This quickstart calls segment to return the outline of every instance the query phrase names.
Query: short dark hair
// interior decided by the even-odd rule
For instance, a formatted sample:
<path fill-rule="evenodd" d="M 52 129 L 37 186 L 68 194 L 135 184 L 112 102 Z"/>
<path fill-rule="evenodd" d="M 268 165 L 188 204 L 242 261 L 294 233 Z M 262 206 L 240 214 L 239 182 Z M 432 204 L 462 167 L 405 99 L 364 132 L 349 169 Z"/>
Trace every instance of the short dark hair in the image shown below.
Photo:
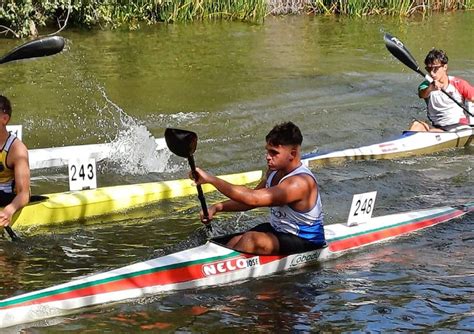
<path fill-rule="evenodd" d="M 11 117 L 12 110 L 10 101 L 9 100 L 9 99 L 2 95 L 0 95 L 0 111 L 7 114 Z"/>
<path fill-rule="evenodd" d="M 267 134 L 266 138 L 266 142 L 271 145 L 275 146 L 282 145 L 302 145 L 303 137 L 300 130 L 294 123 L 290 122 L 286 122 L 277 125 Z"/>
<path fill-rule="evenodd" d="M 446 53 L 442 50 L 437 49 L 433 49 L 431 50 L 430 50 L 425 59 L 424 63 L 427 65 L 433 64 L 435 61 L 439 61 L 440 63 L 444 65 L 448 63 L 448 57 Z"/>

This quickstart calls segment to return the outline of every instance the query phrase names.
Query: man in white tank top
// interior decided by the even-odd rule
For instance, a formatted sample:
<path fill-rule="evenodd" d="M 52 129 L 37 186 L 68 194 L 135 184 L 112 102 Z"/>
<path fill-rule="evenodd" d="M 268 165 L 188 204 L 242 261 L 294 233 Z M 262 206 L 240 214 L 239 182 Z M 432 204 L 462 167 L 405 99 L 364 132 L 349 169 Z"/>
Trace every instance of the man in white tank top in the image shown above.
<path fill-rule="evenodd" d="M 427 55 L 425 59 L 426 70 L 433 80 L 431 82 L 426 80 L 420 84 L 418 89 L 419 97 L 425 99 L 427 106 L 427 115 L 431 123 L 431 127 L 427 122 L 415 120 L 412 124 L 409 130 L 414 131 L 428 131 L 435 132 L 452 131 L 459 127 L 469 125 L 469 119 L 462 108 L 458 105 L 441 90 L 443 90 L 462 105 L 467 106 L 467 102 L 474 102 L 474 88 L 466 81 L 460 78 L 448 75 L 448 58 L 445 52 L 441 50 L 433 49 Z"/>
<path fill-rule="evenodd" d="M 276 125 L 266 137 L 266 160 L 268 168 L 266 175 L 254 189 L 243 186 L 233 185 L 198 168 L 196 184 L 210 183 L 230 200 L 214 204 L 208 208 L 210 221 L 217 212 L 244 211 L 259 207 L 270 207 L 270 223 L 262 224 L 242 234 L 235 236 L 228 242 L 227 246 L 239 251 L 256 254 L 287 254 L 307 251 L 325 246 L 322 207 L 316 179 L 309 169 L 301 164 L 301 146 L 303 138 L 298 127 L 291 122 Z"/>
<path fill-rule="evenodd" d="M 8 132 L 6 127 L 10 119 L 12 110 L 10 102 L 6 97 L 0 95 L 0 205 L 3 209 L 0 208 L 0 226 L 7 226 L 11 224 L 13 214 L 23 207 L 29 202 L 30 194 L 30 173 L 27 147 L 17 138 Z"/>

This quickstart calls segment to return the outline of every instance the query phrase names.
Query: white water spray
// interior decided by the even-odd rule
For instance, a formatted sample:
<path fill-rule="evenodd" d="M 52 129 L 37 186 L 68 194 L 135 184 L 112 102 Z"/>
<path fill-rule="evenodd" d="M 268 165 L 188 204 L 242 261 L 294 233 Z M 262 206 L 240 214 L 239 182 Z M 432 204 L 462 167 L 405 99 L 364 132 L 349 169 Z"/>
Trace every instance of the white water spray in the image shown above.
<path fill-rule="evenodd" d="M 140 124 L 133 118 L 124 112 L 125 111 L 108 98 L 104 89 L 98 88 L 106 102 L 105 107 L 99 110 L 102 114 L 105 110 L 112 114 L 118 113 L 120 120 L 115 122 L 118 131 L 111 143 L 110 155 L 106 161 L 105 168 L 113 168 L 116 173 L 123 174 L 142 175 L 153 172 L 161 172 L 170 171 L 168 167 L 168 162 L 171 156 L 171 152 L 167 149 L 163 139 L 155 139 L 145 126 Z M 109 110 L 111 106 L 114 110 Z"/>

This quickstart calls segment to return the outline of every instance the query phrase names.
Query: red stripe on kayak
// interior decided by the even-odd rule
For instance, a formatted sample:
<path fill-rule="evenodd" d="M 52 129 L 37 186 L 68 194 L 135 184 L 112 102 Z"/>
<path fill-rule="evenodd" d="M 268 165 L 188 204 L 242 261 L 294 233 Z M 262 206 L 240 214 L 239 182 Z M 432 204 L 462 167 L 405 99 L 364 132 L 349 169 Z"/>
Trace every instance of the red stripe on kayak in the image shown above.
<path fill-rule="evenodd" d="M 406 224 L 380 230 L 373 232 L 341 240 L 336 240 L 330 243 L 329 248 L 331 252 L 338 252 L 358 247 L 400 235 L 408 233 L 434 225 L 456 217 L 464 212 L 457 210 L 450 213 L 437 217 L 414 222 L 412 223 Z"/>
<path fill-rule="evenodd" d="M 126 290 L 135 289 L 139 289 L 156 286 L 164 286 L 170 284 L 175 284 L 184 282 L 188 282 L 208 277 L 203 272 L 202 268 L 207 263 L 200 263 L 194 265 L 146 274 L 134 277 L 130 277 L 119 280 L 82 288 L 37 299 L 27 302 L 6 307 L 3 309 L 13 308 L 23 306 L 68 300 L 69 299 L 100 295 L 113 292 L 122 291 L 126 294 Z M 260 265 L 266 264 L 271 262 L 279 260 L 287 256 L 260 256 L 249 254 L 241 254 L 237 257 L 246 258 L 259 257 Z M 228 259 L 221 262 L 231 261 L 233 259 Z"/>
<path fill-rule="evenodd" d="M 288 256 L 289 255 L 256 255 L 252 254 L 242 253 L 241 255 L 246 258 L 251 258 L 258 257 L 260 265 L 264 265 L 275 261 L 278 261 Z"/>
<path fill-rule="evenodd" d="M 126 278 L 116 281 L 109 282 L 89 287 L 87 287 L 50 296 L 15 305 L 5 308 L 11 308 L 57 301 L 103 294 L 117 291 L 133 289 L 150 287 L 158 285 L 164 285 L 189 281 L 204 278 L 201 268 L 203 264 L 197 264 L 191 266 L 146 274 L 139 276 Z"/>

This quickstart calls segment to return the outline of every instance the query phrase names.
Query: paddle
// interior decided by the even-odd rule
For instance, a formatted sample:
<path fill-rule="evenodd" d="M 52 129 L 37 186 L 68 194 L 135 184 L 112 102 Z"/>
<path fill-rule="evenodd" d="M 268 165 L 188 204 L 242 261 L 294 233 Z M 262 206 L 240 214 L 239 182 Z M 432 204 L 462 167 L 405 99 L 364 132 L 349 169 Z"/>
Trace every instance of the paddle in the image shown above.
<path fill-rule="evenodd" d="M 0 60 L 0 64 L 23 59 L 33 58 L 47 56 L 56 54 L 63 50 L 65 43 L 64 38 L 57 36 L 50 36 L 31 41 L 21 45 L 12 50 L 7 54 L 3 56 Z M 21 239 L 12 229 L 10 226 L 5 226 L 4 228 L 9 235 L 12 241 L 20 241 Z"/>
<path fill-rule="evenodd" d="M 0 60 L 0 64 L 23 59 L 40 57 L 52 55 L 58 53 L 63 50 L 65 43 L 64 38 L 59 36 L 50 36 L 31 41 L 21 45 L 17 47 L 4 56 Z"/>
<path fill-rule="evenodd" d="M 427 79 L 427 80 L 431 82 L 434 80 L 427 74 L 426 74 L 421 70 L 416 61 L 409 51 L 405 48 L 404 44 L 397 38 L 385 32 L 384 36 L 384 40 L 386 47 L 390 53 L 405 65 L 411 69 Z M 474 116 L 466 107 L 456 100 L 448 93 L 443 89 L 441 89 L 443 93 L 447 96 L 467 113 L 474 117 Z"/>
<path fill-rule="evenodd" d="M 181 157 L 187 158 L 192 172 L 193 178 L 196 179 L 197 177 L 195 163 L 193 155 L 196 149 L 197 145 L 197 134 L 190 131 L 172 128 L 167 128 L 164 135 L 166 143 L 171 152 Z M 202 189 L 201 185 L 197 185 L 198 197 L 200 201 L 204 216 L 204 223 L 209 222 L 209 216 L 205 199 Z M 207 223 L 206 225 L 209 230 L 212 231 L 211 225 Z"/>
<path fill-rule="evenodd" d="M 14 232 L 10 226 L 5 226 L 4 229 L 6 230 L 10 237 L 12 241 L 16 242 L 17 241 L 21 241 L 21 238 Z"/>

